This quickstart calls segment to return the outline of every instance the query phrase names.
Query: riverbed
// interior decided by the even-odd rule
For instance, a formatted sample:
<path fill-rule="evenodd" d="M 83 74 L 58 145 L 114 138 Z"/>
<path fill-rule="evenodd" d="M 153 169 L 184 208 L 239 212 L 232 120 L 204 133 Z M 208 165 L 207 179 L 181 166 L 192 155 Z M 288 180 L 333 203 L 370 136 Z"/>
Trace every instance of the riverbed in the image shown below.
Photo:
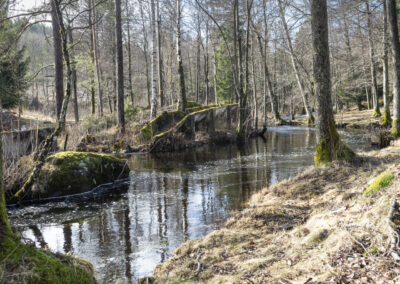
<path fill-rule="evenodd" d="M 228 144 L 220 146 L 206 146 L 187 152 L 155 154 L 136 154 L 129 156 L 130 178 L 123 190 L 114 195 L 105 197 L 94 201 L 50 203 L 9 210 L 11 224 L 26 241 L 31 241 L 40 247 L 47 247 L 53 251 L 73 254 L 91 261 L 94 265 L 100 282 L 131 282 L 138 278 L 151 274 L 155 266 L 169 257 L 174 249 L 186 240 L 199 238 L 219 227 L 230 215 L 233 211 L 242 209 L 251 195 L 258 190 L 294 175 L 312 165 L 315 145 L 315 130 L 307 127 L 296 127 L 283 126 L 268 128 L 265 140 L 260 138 L 250 140 L 245 146 L 240 148 L 235 144 Z M 352 132 L 340 132 L 343 141 L 357 151 L 367 150 L 370 144 L 366 135 Z"/>

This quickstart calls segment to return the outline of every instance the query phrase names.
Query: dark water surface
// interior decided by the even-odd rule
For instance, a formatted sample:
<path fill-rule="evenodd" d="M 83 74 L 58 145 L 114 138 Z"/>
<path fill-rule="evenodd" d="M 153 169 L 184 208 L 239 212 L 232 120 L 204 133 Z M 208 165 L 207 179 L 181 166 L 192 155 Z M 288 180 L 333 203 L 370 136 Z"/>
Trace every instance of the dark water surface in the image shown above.
<path fill-rule="evenodd" d="M 111 282 L 116 281 L 129 282 L 152 273 L 155 265 L 167 259 L 173 250 L 186 240 L 199 238 L 217 228 L 227 219 L 233 210 L 240 210 L 252 194 L 262 188 L 294 175 L 312 165 L 315 142 L 315 130 L 304 127 L 284 127 L 268 128 L 266 142 L 259 138 L 251 140 L 240 150 L 236 145 L 206 146 L 189 152 L 148 155 L 143 154 L 130 156 L 129 163 L 131 169 L 130 182 L 125 191 L 115 196 L 90 202 L 78 203 L 52 203 L 10 210 L 10 220 L 14 227 L 22 236 L 35 242 L 37 246 L 47 246 L 53 251 L 68 252 L 91 261 L 96 268 L 98 279 L 102 282 Z M 357 151 L 367 149 L 367 139 L 361 134 L 341 132 L 343 140 Z"/>

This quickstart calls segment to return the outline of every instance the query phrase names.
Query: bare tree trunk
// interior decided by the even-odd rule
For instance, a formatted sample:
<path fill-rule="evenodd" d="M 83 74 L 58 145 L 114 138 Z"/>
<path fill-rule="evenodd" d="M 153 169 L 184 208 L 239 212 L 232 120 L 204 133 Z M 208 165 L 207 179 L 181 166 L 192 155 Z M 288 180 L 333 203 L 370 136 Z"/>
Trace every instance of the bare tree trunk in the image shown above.
<path fill-rule="evenodd" d="M 196 102 L 199 102 L 200 90 L 200 48 L 202 39 L 201 36 L 200 17 L 200 11 L 197 11 L 197 31 L 196 50 Z"/>
<path fill-rule="evenodd" d="M 377 117 L 381 116 L 381 113 L 379 107 L 378 94 L 377 89 L 376 70 L 374 58 L 375 55 L 373 42 L 372 33 L 371 13 L 369 7 L 369 0 L 365 0 L 366 11 L 367 15 L 367 27 L 368 33 L 369 49 L 370 61 L 371 79 L 372 101 L 374 110 L 373 117 Z"/>
<path fill-rule="evenodd" d="M 389 104 L 390 106 L 389 97 L 389 85 L 388 62 L 388 50 L 387 27 L 387 5 L 386 0 L 384 0 L 383 3 L 383 56 L 382 61 L 383 59 L 383 91 L 384 109 L 384 113 L 381 120 L 382 124 L 387 126 L 391 124 L 392 121 L 390 113 L 390 109 Z"/>
<path fill-rule="evenodd" d="M 218 104 L 218 100 L 217 85 L 217 67 L 218 61 L 217 63 L 216 48 L 214 44 L 213 45 L 213 83 L 215 104 Z"/>
<path fill-rule="evenodd" d="M 63 67 L 62 46 L 62 42 L 60 32 L 59 34 L 60 29 L 55 6 L 54 1 L 52 0 L 51 3 L 52 12 L 51 12 L 53 31 L 54 59 L 55 57 L 55 82 L 56 104 L 56 115 L 58 120 L 60 117 L 61 111 L 64 95 L 64 78 Z"/>
<path fill-rule="evenodd" d="M 285 14 L 284 9 L 282 5 L 282 0 L 278 0 L 280 16 L 285 33 L 288 46 L 289 52 L 291 56 L 292 65 L 294 70 L 297 82 L 300 90 L 300 94 L 301 94 L 304 106 L 308 119 L 308 124 L 313 124 L 314 122 L 314 118 L 310 110 L 306 96 L 302 81 L 301 82 L 300 74 L 296 61 L 291 39 L 287 25 L 285 17 Z M 328 55 L 329 57 L 329 52 Z"/>
<path fill-rule="evenodd" d="M 126 4 L 127 22 L 127 43 L 128 63 L 128 76 L 129 90 L 129 94 L 132 106 L 134 105 L 134 95 L 133 91 L 132 72 L 132 63 L 131 44 L 130 24 L 130 11 L 129 2 L 130 1 L 126 0 Z"/>
<path fill-rule="evenodd" d="M 101 118 L 103 115 L 103 90 L 101 84 L 101 80 L 102 82 L 101 76 L 100 67 L 98 59 L 99 56 L 98 51 L 97 44 L 96 23 L 95 25 L 96 19 L 95 2 L 96 1 L 92 0 L 92 5 L 91 9 L 92 17 L 92 29 L 93 53 L 93 57 L 95 62 L 95 66 L 97 75 L 97 79 L 99 95 L 99 114 Z"/>
<path fill-rule="evenodd" d="M 116 42 L 117 64 L 117 108 L 118 126 L 121 133 L 125 133 L 125 127 L 124 106 L 124 90 L 123 79 L 124 81 L 123 74 L 123 61 L 122 38 L 121 15 L 121 0 L 116 0 L 116 6 L 115 10 L 116 14 Z"/>
<path fill-rule="evenodd" d="M 208 105 L 209 101 L 209 52 L 208 47 L 209 27 L 209 21 L 207 18 L 206 23 L 206 27 L 205 42 L 204 61 L 204 67 L 205 93 L 205 104 Z"/>
<path fill-rule="evenodd" d="M 156 70 L 157 72 L 156 65 L 156 30 L 155 9 L 155 5 L 154 0 L 150 0 L 151 16 L 151 32 L 152 36 L 151 55 L 151 102 L 150 119 L 152 119 L 156 116 L 157 112 L 157 97 Z"/>
<path fill-rule="evenodd" d="M 239 93 L 239 116 L 237 130 L 237 139 L 239 143 L 244 143 L 247 137 L 246 136 L 245 122 L 246 118 L 246 94 L 243 89 L 243 66 L 242 61 L 243 63 L 242 52 L 242 42 L 240 29 L 239 12 L 239 4 L 238 0 L 234 0 L 234 28 L 235 26 L 234 34 L 237 41 L 237 52 L 238 50 L 237 65 L 238 69 L 237 70 L 238 85 Z M 248 1 L 246 0 L 247 12 L 249 14 L 249 8 Z M 249 15 L 247 15 L 248 19 L 249 21 Z"/>
<path fill-rule="evenodd" d="M 252 77 L 252 87 L 253 91 L 254 115 L 254 125 L 257 132 L 258 126 L 258 108 L 257 99 L 256 80 L 254 56 L 254 52 L 253 37 L 251 39 L 251 55 L 252 71 L 251 69 Z"/>
<path fill-rule="evenodd" d="M 388 6 L 389 24 L 391 29 L 392 41 L 392 47 L 393 69 L 393 117 L 392 128 L 391 133 L 394 138 L 400 137 L 400 83 L 400 47 L 398 25 L 398 21 L 396 0 L 388 0 Z"/>
<path fill-rule="evenodd" d="M 157 40 L 158 46 L 157 50 L 158 68 L 158 89 L 160 101 L 160 105 L 162 108 L 165 104 L 164 91 L 164 87 L 162 67 L 162 53 L 161 44 L 162 40 L 161 35 L 161 24 L 160 5 L 159 0 L 157 0 Z"/>
<path fill-rule="evenodd" d="M 148 106 L 151 108 L 151 85 L 149 75 L 149 71 L 148 52 L 148 46 L 147 33 L 145 25 L 144 13 L 143 10 L 142 3 L 143 2 L 139 1 L 139 7 L 141 15 L 142 22 L 143 42 L 143 48 L 145 64 L 146 79 L 147 95 Z"/>
<path fill-rule="evenodd" d="M 74 115 L 75 123 L 79 123 L 79 110 L 77 94 L 77 75 L 75 58 L 75 54 L 73 44 L 73 39 L 72 28 L 69 24 L 67 29 L 68 31 L 69 42 L 71 46 L 70 50 L 71 64 L 71 78 L 72 82 L 71 83 L 73 91 L 74 111 Z"/>
<path fill-rule="evenodd" d="M 177 60 L 178 66 L 179 88 L 179 98 L 178 109 L 184 112 L 186 111 L 187 103 L 186 99 L 185 86 L 184 72 L 183 68 L 181 52 L 181 29 L 180 25 L 181 21 L 181 0 L 176 0 L 176 42 Z"/>
<path fill-rule="evenodd" d="M 328 25 L 327 4 L 326 0 L 310 0 L 311 14 L 312 37 L 313 49 L 313 70 L 315 82 L 315 89 L 317 105 L 317 121 L 316 125 L 317 135 L 317 144 L 315 156 L 315 165 L 320 166 L 325 164 L 329 164 L 332 160 L 341 159 L 349 160 L 353 158 L 354 152 L 340 141 L 339 135 L 337 132 L 334 120 L 331 97 L 330 64 L 328 37 Z"/>
<path fill-rule="evenodd" d="M 88 9 L 89 17 L 89 26 L 91 27 L 90 32 L 90 50 L 91 64 L 89 74 L 90 93 L 91 95 L 91 114 L 94 115 L 95 113 L 95 79 L 94 74 L 95 70 L 95 62 L 94 41 L 94 21 L 92 11 L 93 6 L 91 2 L 95 0 L 90 0 L 88 1 L 89 11 Z"/>

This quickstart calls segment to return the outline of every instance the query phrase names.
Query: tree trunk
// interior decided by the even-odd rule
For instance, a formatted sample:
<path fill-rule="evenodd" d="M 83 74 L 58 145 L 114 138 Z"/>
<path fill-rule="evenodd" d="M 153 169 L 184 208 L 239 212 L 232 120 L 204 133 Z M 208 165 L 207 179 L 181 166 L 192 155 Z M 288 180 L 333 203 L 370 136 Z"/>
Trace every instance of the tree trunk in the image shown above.
<path fill-rule="evenodd" d="M 200 90 L 200 55 L 201 37 L 200 17 L 200 11 L 197 11 L 197 32 L 196 51 L 196 102 L 199 102 Z"/>
<path fill-rule="evenodd" d="M 148 105 L 151 109 L 151 85 L 149 75 L 149 71 L 148 52 L 148 48 L 147 33 L 145 25 L 144 13 L 143 10 L 142 3 L 143 2 L 139 1 L 139 6 L 142 22 L 143 42 L 143 49 L 145 64 L 146 79 L 147 97 Z"/>
<path fill-rule="evenodd" d="M 124 87 L 123 82 L 124 78 L 123 69 L 123 60 L 122 39 L 121 16 L 121 0 L 116 0 L 116 6 L 115 10 L 116 14 L 116 42 L 117 64 L 117 108 L 118 126 L 121 133 L 125 133 L 125 127 L 124 106 Z"/>
<path fill-rule="evenodd" d="M 69 44 L 71 45 L 70 53 L 71 61 L 71 73 L 72 71 L 71 78 L 72 82 L 71 83 L 73 91 L 74 111 L 74 115 L 75 123 L 79 123 L 79 110 L 77 94 L 77 75 L 75 58 L 75 54 L 73 44 L 73 39 L 72 28 L 69 24 L 68 29 Z"/>
<path fill-rule="evenodd" d="M 99 97 L 99 114 L 101 118 L 103 115 L 103 90 L 101 84 L 101 74 L 100 67 L 98 59 L 99 56 L 98 51 L 97 44 L 96 23 L 96 19 L 95 2 L 96 1 L 92 0 L 92 6 L 91 10 L 92 16 L 92 31 L 93 51 L 93 57 L 95 61 L 95 66 L 96 70 L 98 87 Z"/>
<path fill-rule="evenodd" d="M 95 113 L 95 79 L 94 74 L 95 70 L 95 63 L 94 42 L 94 21 L 92 13 L 93 6 L 92 3 L 93 0 L 89 0 L 88 2 L 89 10 L 89 26 L 91 27 L 90 32 L 90 50 L 91 64 L 89 74 L 90 93 L 91 95 L 91 114 L 94 115 Z"/>
<path fill-rule="evenodd" d="M 51 12 L 53 31 L 54 58 L 55 60 L 55 82 L 56 104 L 56 115 L 58 120 L 60 117 L 61 111 L 64 95 L 64 82 L 63 63 L 62 46 L 62 42 L 60 33 L 60 29 L 59 18 L 58 20 L 55 4 L 53 0 L 51 0 L 51 6 L 52 12 Z"/>
<path fill-rule="evenodd" d="M 292 64 L 300 91 L 302 98 L 304 106 L 308 119 L 308 124 L 313 124 L 314 122 L 314 118 L 310 110 L 306 96 L 302 81 L 301 82 L 300 74 L 296 61 L 294 51 L 292 44 L 291 39 L 287 25 L 284 12 L 284 9 L 282 5 L 282 0 L 278 0 L 279 7 L 279 11 L 282 23 L 286 37 L 287 42 Z M 328 57 L 329 55 L 329 51 L 327 55 Z"/>
<path fill-rule="evenodd" d="M 382 117 L 381 121 L 383 125 L 388 126 L 390 125 L 392 121 L 391 118 L 389 104 L 390 106 L 389 97 L 389 85 L 388 62 L 388 50 L 387 27 L 387 7 L 386 0 L 384 0 L 383 3 L 383 60 L 383 91 L 384 109 L 384 113 Z"/>
<path fill-rule="evenodd" d="M 206 23 L 205 45 L 204 56 L 204 67 L 205 93 L 205 104 L 208 105 L 209 101 L 209 52 L 208 47 L 209 27 L 209 21 L 207 18 Z"/>
<path fill-rule="evenodd" d="M 154 0 L 150 0 L 151 16 L 151 32 L 152 36 L 151 55 L 151 102 L 150 119 L 152 119 L 156 116 L 157 112 L 157 96 L 156 71 L 157 73 L 156 64 L 156 34 L 155 5 Z"/>
<path fill-rule="evenodd" d="M 315 88 L 317 107 L 317 121 L 316 125 L 317 139 L 317 144 L 315 156 L 315 165 L 320 166 L 325 164 L 329 164 L 332 160 L 339 159 L 349 160 L 353 158 L 354 152 L 340 141 L 340 138 L 337 132 L 334 120 L 331 98 L 330 63 L 328 37 L 328 25 L 327 4 L 326 0 L 310 0 L 311 14 L 312 39 L 313 47 L 313 68 L 315 83 Z"/>
<path fill-rule="evenodd" d="M 372 34 L 371 11 L 370 13 L 369 4 L 369 0 L 365 0 L 366 11 L 367 15 L 367 28 L 368 32 L 369 50 L 370 60 L 371 82 L 372 98 L 373 106 L 374 110 L 373 117 L 377 117 L 381 116 L 381 113 L 379 107 L 378 94 L 377 90 L 376 69 L 374 59 L 375 54 L 374 49 Z"/>
<path fill-rule="evenodd" d="M 134 95 L 133 91 L 132 74 L 132 64 L 131 45 L 130 25 L 130 11 L 129 2 L 130 1 L 126 0 L 126 4 L 127 22 L 127 43 L 128 63 L 128 76 L 129 90 L 129 94 L 132 106 L 134 105 Z"/>
<path fill-rule="evenodd" d="M 254 112 L 254 123 L 255 129 L 257 132 L 258 126 L 258 111 L 257 96 L 256 85 L 255 70 L 254 53 L 253 36 L 251 39 L 251 64 L 252 70 L 251 68 L 252 78 L 252 86 L 253 94 Z"/>
<path fill-rule="evenodd" d="M 391 31 L 392 39 L 392 48 L 393 70 L 393 117 L 392 128 L 391 133 L 394 138 L 400 137 L 400 89 L 400 47 L 398 25 L 398 21 L 396 0 L 388 0 L 388 7 L 389 23 Z"/>
<path fill-rule="evenodd" d="M 181 54 L 181 31 L 180 27 L 181 17 L 181 0 L 176 0 L 176 40 L 177 60 L 178 66 L 179 88 L 179 98 L 178 109 L 184 112 L 186 111 L 187 104 L 186 100 L 185 85 L 184 73 Z"/>
<path fill-rule="evenodd" d="M 217 63 L 216 48 L 214 44 L 213 45 L 213 83 L 215 104 L 218 104 L 217 83 L 217 67 L 218 61 Z"/>
<path fill-rule="evenodd" d="M 162 55 L 161 44 L 162 40 L 161 35 L 161 22 L 160 7 L 159 0 L 157 0 L 157 40 L 158 46 L 157 51 L 158 71 L 158 89 L 160 101 L 160 105 L 162 108 L 165 104 L 164 91 L 164 87 L 162 67 Z"/>

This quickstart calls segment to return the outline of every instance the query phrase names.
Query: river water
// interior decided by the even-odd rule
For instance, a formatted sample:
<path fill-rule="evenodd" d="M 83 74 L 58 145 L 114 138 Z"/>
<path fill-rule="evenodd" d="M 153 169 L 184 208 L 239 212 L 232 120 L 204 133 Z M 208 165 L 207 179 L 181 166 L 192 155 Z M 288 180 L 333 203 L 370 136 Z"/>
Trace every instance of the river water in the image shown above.
<path fill-rule="evenodd" d="M 131 169 L 130 180 L 124 189 L 117 194 L 88 202 L 51 203 L 9 210 L 10 220 L 15 230 L 27 241 L 31 240 L 39 247 L 47 247 L 56 252 L 71 253 L 90 261 L 94 264 L 99 282 L 131 282 L 138 278 L 151 274 L 155 266 L 169 257 L 173 250 L 186 240 L 199 238 L 219 227 L 230 215 L 232 211 L 241 209 L 252 194 L 262 188 L 294 175 L 312 165 L 315 145 L 315 131 L 307 127 L 269 127 L 265 140 L 259 138 L 250 140 L 246 146 L 239 149 L 234 143 L 221 146 L 205 146 L 189 152 L 154 154 L 136 154 L 129 157 L 129 165 Z M 365 135 L 346 132 L 341 132 L 342 139 L 357 151 L 367 149 L 369 144 Z"/>

